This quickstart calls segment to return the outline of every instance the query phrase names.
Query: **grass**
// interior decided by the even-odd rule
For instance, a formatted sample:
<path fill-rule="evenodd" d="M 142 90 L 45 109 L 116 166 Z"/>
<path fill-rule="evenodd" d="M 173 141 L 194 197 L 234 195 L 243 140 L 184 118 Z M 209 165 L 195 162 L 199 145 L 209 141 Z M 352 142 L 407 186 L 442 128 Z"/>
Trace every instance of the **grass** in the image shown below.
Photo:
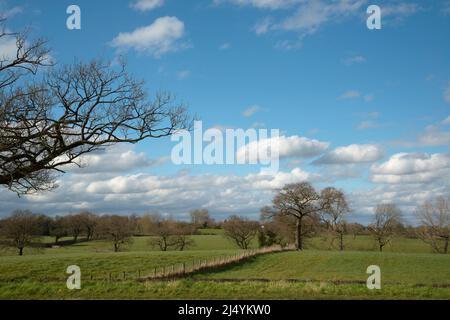
<path fill-rule="evenodd" d="M 296 279 L 320 281 L 365 281 L 368 276 L 365 271 L 369 265 L 377 265 L 381 268 L 382 281 L 385 285 L 396 284 L 416 285 L 421 284 L 430 286 L 440 284 L 450 285 L 450 255 L 424 254 L 406 254 L 394 253 L 360 252 L 308 251 L 302 252 L 286 252 L 255 257 L 251 261 L 211 273 L 197 274 L 195 278 L 208 279 L 243 279 L 247 280 L 258 279 L 279 280 Z"/>
<path fill-rule="evenodd" d="M 156 268 L 162 268 L 171 265 L 214 258 L 237 253 L 238 249 L 232 242 L 224 238 L 221 230 L 207 229 L 192 237 L 197 245 L 183 252 L 175 251 L 161 252 L 147 246 L 148 237 L 135 237 L 132 245 L 124 252 L 114 253 L 110 243 L 103 241 L 84 242 L 59 248 L 28 249 L 22 257 L 16 256 L 14 251 L 4 252 L 0 259 L 0 299 L 284 299 L 446 299 L 450 299 L 450 288 L 435 286 L 450 283 L 450 255 L 432 254 L 430 248 L 418 240 L 410 239 L 397 239 L 382 253 L 377 252 L 370 237 L 359 236 L 354 242 L 350 237 L 346 239 L 346 252 L 329 251 L 321 238 L 310 239 L 307 244 L 309 249 L 302 252 L 287 252 L 260 256 L 240 264 L 205 273 L 201 273 L 183 280 L 140 282 L 135 280 L 140 270 L 142 276 L 149 274 Z M 74 264 L 80 266 L 82 273 L 82 290 L 71 291 L 66 288 L 66 267 Z M 373 264 L 380 266 L 382 275 L 382 290 L 368 290 L 363 282 L 367 279 L 366 268 Z M 306 283 L 289 281 L 293 279 L 314 280 Z M 107 281 L 109 273 L 113 274 L 114 282 Z M 347 282 L 343 284 L 332 283 L 336 280 Z M 123 271 L 128 277 L 123 281 Z M 43 241 L 53 241 L 48 238 Z"/>

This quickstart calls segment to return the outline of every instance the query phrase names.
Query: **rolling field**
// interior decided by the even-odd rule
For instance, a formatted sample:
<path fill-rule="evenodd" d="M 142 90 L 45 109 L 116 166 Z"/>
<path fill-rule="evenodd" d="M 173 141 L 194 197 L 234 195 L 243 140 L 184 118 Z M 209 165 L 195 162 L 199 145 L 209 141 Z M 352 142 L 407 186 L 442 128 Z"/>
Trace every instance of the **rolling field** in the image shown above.
<path fill-rule="evenodd" d="M 148 237 L 136 237 L 126 252 L 113 253 L 110 243 L 102 241 L 83 242 L 69 246 L 26 251 L 24 256 L 20 257 L 9 251 L 0 255 L 0 299 L 224 299 L 367 299 L 428 299 L 432 298 L 450 299 L 450 255 L 431 254 L 429 248 L 420 241 L 411 239 L 398 239 L 383 253 L 375 252 L 370 238 L 361 236 L 347 242 L 347 250 L 343 252 L 329 250 L 320 238 L 312 239 L 308 242 L 309 249 L 302 252 L 287 252 L 262 255 L 238 264 L 195 274 L 187 278 L 177 280 L 139 282 L 137 278 L 153 272 L 154 268 L 163 268 L 175 264 L 187 263 L 235 254 L 239 252 L 232 242 L 224 238 L 219 230 L 204 230 L 202 235 L 192 236 L 197 245 L 183 252 L 177 251 L 160 252 L 147 246 Z M 82 289 L 71 291 L 66 288 L 66 267 L 74 264 L 80 266 L 82 273 Z M 368 290 L 365 285 L 367 277 L 366 270 L 369 265 L 380 265 L 383 285 L 381 290 Z M 110 273 L 113 281 L 108 279 Z"/>

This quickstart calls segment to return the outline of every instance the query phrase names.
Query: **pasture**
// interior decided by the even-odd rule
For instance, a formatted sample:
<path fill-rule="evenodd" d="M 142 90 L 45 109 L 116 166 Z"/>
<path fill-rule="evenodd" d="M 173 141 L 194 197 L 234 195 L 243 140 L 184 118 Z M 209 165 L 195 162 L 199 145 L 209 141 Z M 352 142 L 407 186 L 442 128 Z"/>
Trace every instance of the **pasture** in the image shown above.
<path fill-rule="evenodd" d="M 58 248 L 28 249 L 22 257 L 16 256 L 14 251 L 2 251 L 0 258 L 0 299 L 210 299 L 351 299 L 450 299 L 450 255 L 433 254 L 429 247 L 415 239 L 398 238 L 382 253 L 376 251 L 370 237 L 358 236 L 354 241 L 351 236 L 346 239 L 346 250 L 342 252 L 329 250 L 321 237 L 307 241 L 308 249 L 301 252 L 286 252 L 269 254 L 251 258 L 244 262 L 195 274 L 185 278 L 163 281 L 138 281 L 138 277 L 148 275 L 155 270 L 182 263 L 195 263 L 232 255 L 242 252 L 231 241 L 225 238 L 220 230 L 203 230 L 200 235 L 191 236 L 196 244 L 184 251 L 172 251 L 162 252 L 148 246 L 148 237 L 135 237 L 133 243 L 123 252 L 113 253 L 111 243 L 103 241 L 82 242 Z M 82 289 L 70 291 L 66 287 L 66 268 L 70 265 L 79 265 L 82 271 Z M 379 265 L 382 273 L 382 290 L 368 290 L 364 284 L 367 278 L 366 269 L 370 265 Z M 45 242 L 54 241 L 48 237 Z"/>

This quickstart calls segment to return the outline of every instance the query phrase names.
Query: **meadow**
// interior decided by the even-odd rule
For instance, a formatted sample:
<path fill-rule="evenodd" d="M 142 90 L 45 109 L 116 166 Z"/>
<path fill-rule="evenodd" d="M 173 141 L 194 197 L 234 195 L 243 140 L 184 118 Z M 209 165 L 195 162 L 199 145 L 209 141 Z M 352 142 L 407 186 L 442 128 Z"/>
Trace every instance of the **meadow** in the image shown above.
<path fill-rule="evenodd" d="M 346 250 L 342 252 L 329 250 L 322 238 L 312 238 L 307 243 L 307 249 L 302 252 L 286 252 L 261 255 L 233 265 L 197 273 L 185 278 L 165 281 L 138 281 L 139 277 L 148 275 L 155 270 L 182 263 L 197 263 L 242 252 L 218 230 L 203 230 L 201 235 L 192 236 L 196 245 L 184 251 L 172 251 L 162 252 L 148 246 L 148 237 L 135 237 L 133 243 L 123 252 L 113 253 L 111 243 L 103 241 L 82 242 L 57 248 L 28 249 L 22 257 L 16 256 L 14 251 L 2 251 L 0 258 L 0 299 L 352 299 L 450 299 L 450 255 L 433 254 L 427 245 L 416 239 L 397 238 L 381 253 L 376 251 L 371 238 L 367 236 L 346 237 Z M 79 265 L 82 271 L 82 290 L 71 290 L 66 289 L 66 268 L 70 265 Z M 367 277 L 366 270 L 369 265 L 380 265 L 383 285 L 381 290 L 368 290 L 365 284 Z M 45 242 L 51 243 L 54 239 L 46 238 Z M 251 247 L 257 245 L 256 240 Z"/>

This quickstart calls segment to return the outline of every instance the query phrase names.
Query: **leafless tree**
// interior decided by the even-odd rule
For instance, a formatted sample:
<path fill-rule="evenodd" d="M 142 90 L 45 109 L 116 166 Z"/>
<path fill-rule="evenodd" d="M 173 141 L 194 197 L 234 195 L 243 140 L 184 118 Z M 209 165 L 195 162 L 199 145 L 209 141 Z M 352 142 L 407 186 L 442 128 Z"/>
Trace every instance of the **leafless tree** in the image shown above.
<path fill-rule="evenodd" d="M 80 214 L 72 214 L 65 217 L 64 220 L 68 235 L 73 237 L 73 242 L 77 242 L 79 237 L 85 230 L 85 221 L 84 217 Z"/>
<path fill-rule="evenodd" d="M 86 233 L 86 237 L 88 241 L 92 239 L 94 236 L 98 223 L 98 217 L 92 213 L 88 211 L 84 211 L 79 213 L 84 232 Z"/>
<path fill-rule="evenodd" d="M 112 242 L 113 246 L 114 252 L 119 252 L 124 246 L 129 245 L 133 242 L 132 235 L 133 237 L 132 226 L 128 217 L 124 216 L 114 215 L 109 216 L 102 216 L 99 220 L 99 230 L 104 238 L 109 241 Z"/>
<path fill-rule="evenodd" d="M 145 91 L 143 82 L 133 79 L 127 71 L 125 62 L 117 65 L 96 60 L 89 63 L 76 62 L 71 65 L 59 67 L 50 66 L 43 70 L 50 54 L 44 40 L 30 41 L 22 34 L 9 34 L 3 30 L 0 38 L 16 37 L 17 51 L 15 57 L 0 57 L 0 184 L 20 194 L 57 187 L 54 182 L 55 174 L 63 173 L 67 165 L 72 164 L 80 165 L 80 157 L 85 154 L 118 143 L 136 143 L 148 138 L 158 138 L 171 135 L 179 129 L 190 128 L 191 120 L 184 106 L 176 103 L 174 97 L 167 93 L 158 93 L 155 98 L 149 99 Z"/>
<path fill-rule="evenodd" d="M 203 228 L 206 228 L 211 225 L 212 221 L 212 220 L 207 209 L 196 209 L 191 211 L 190 210 L 190 215 L 192 224 L 200 226 Z"/>
<path fill-rule="evenodd" d="M 18 249 L 18 254 L 22 257 L 24 248 L 31 245 L 34 241 L 35 242 L 39 241 L 39 229 L 38 216 L 27 210 L 15 210 L 11 216 L 7 218 L 2 221 L 1 236 L 6 240 L 2 242 L 4 245 Z"/>
<path fill-rule="evenodd" d="M 340 190 L 330 187 L 321 190 L 321 198 L 323 210 L 321 212 L 321 216 L 322 220 L 325 224 L 327 233 L 331 239 L 330 244 L 332 248 L 336 239 L 339 241 L 339 250 L 344 250 L 344 246 L 345 222 L 344 217 L 350 210 L 349 206 L 344 193 Z"/>
<path fill-rule="evenodd" d="M 242 249 L 248 249 L 251 242 L 255 237 L 259 229 L 259 223 L 255 221 L 251 221 L 246 219 L 235 216 L 231 216 L 230 218 L 224 221 L 223 226 L 222 224 L 226 236 L 232 240 Z"/>
<path fill-rule="evenodd" d="M 52 221 L 49 232 L 50 236 L 54 237 L 55 239 L 55 245 L 58 244 L 59 239 L 68 235 L 68 231 L 67 224 L 64 217 L 62 217 L 56 216 Z"/>
<path fill-rule="evenodd" d="M 449 249 L 450 235 L 450 197 L 439 197 L 432 201 L 427 201 L 417 208 L 416 214 L 423 227 L 418 230 L 418 235 L 422 240 L 430 245 L 433 249 L 435 251 L 439 253 L 447 254 Z"/>
<path fill-rule="evenodd" d="M 194 228 L 190 225 L 186 223 L 173 221 L 174 220 L 165 220 L 157 223 L 154 227 L 152 233 L 153 237 L 149 241 L 150 246 L 159 248 L 162 252 L 171 249 L 182 251 L 186 248 L 195 244 L 194 240 L 189 236 L 194 232 Z"/>
<path fill-rule="evenodd" d="M 374 219 L 373 223 L 369 225 L 369 230 L 376 242 L 381 253 L 383 249 L 388 243 L 390 243 L 395 233 L 396 229 L 401 222 L 402 218 L 401 210 L 394 204 L 382 204 L 378 205 L 375 209 L 374 215 Z"/>
<path fill-rule="evenodd" d="M 325 205 L 325 201 L 321 201 L 321 196 L 313 187 L 309 182 L 302 182 L 301 183 L 289 184 L 283 187 L 274 198 L 272 202 L 272 207 L 263 208 L 267 215 L 279 215 L 292 216 L 296 220 L 295 235 L 295 244 L 297 250 L 303 250 L 303 239 L 314 231 L 314 226 L 319 214 L 323 209 Z"/>

